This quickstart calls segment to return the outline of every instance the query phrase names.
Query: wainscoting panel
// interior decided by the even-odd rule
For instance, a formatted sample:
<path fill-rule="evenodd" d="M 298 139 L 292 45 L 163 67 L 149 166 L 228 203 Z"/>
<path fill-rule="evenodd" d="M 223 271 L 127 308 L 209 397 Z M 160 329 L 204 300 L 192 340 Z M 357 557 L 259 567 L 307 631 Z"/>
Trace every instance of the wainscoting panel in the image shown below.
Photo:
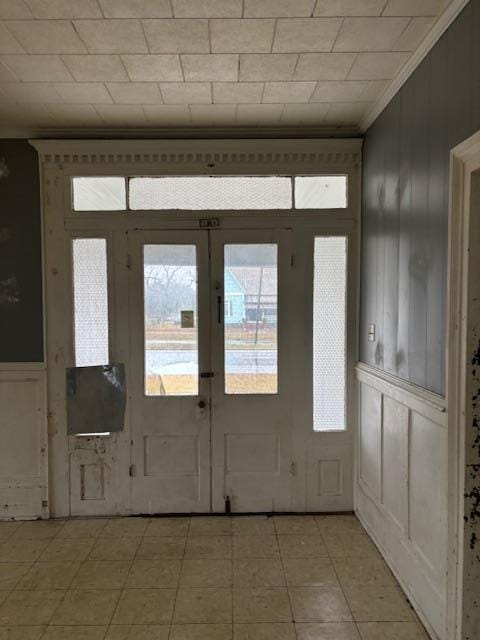
<path fill-rule="evenodd" d="M 361 363 L 356 369 L 359 388 L 359 433 L 357 445 L 356 511 L 367 531 L 374 540 L 433 638 L 443 640 L 446 634 L 447 570 L 447 425 L 444 399 Z"/>
<path fill-rule="evenodd" d="M 46 372 L 43 364 L 9 364 L 0 364 L 0 519 L 18 519 L 45 518 L 49 517 L 48 486 L 46 395 Z"/>

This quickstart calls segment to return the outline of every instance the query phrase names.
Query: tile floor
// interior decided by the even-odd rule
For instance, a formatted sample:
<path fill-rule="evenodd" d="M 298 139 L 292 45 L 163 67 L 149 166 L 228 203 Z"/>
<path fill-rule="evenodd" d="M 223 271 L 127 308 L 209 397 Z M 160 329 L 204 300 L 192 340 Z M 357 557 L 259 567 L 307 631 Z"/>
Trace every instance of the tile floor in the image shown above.
<path fill-rule="evenodd" d="M 0 640 L 269 640 L 423 640 L 427 637 L 390 572 L 354 516 L 285 516 L 261 516 L 161 518 L 72 519 L 64 521 L 0 522 Z"/>

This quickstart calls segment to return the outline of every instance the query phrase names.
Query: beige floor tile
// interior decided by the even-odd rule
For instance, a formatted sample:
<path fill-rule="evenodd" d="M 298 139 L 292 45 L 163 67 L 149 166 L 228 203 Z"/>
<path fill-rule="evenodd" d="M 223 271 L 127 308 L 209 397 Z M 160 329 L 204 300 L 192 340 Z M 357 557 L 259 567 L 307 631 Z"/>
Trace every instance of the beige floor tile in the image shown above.
<path fill-rule="evenodd" d="M 240 516 L 232 518 L 232 527 L 233 535 L 257 536 L 260 535 L 274 535 L 275 533 L 274 519 L 272 517 L 262 516 Z"/>
<path fill-rule="evenodd" d="M 10 627 L 0 627 L 0 640 L 40 640 L 44 632 L 45 628 L 44 626 L 16 627 Z"/>
<path fill-rule="evenodd" d="M 105 640 L 168 640 L 169 634 L 169 625 L 111 625 L 105 637 Z"/>
<path fill-rule="evenodd" d="M 120 589 L 124 586 L 130 567 L 130 561 L 103 561 L 89 560 L 83 563 L 72 583 L 71 588 L 76 589 Z"/>
<path fill-rule="evenodd" d="M 101 518 L 94 518 L 90 519 L 76 519 L 68 520 L 58 534 L 59 538 L 85 539 L 98 537 L 107 523 L 107 519 Z"/>
<path fill-rule="evenodd" d="M 359 520 L 353 515 L 326 515 L 324 516 L 316 516 L 315 519 L 318 527 L 321 533 L 365 533 L 365 532 Z"/>
<path fill-rule="evenodd" d="M 208 588 L 198 588 L 192 589 L 180 588 L 178 592 L 173 620 L 175 624 L 188 623 L 227 623 L 232 621 L 232 595 L 230 589 Z"/>
<path fill-rule="evenodd" d="M 249 536 L 240 535 L 236 536 L 233 536 L 233 558 L 276 558 L 280 556 L 277 537 L 273 535 L 255 536 Z"/>
<path fill-rule="evenodd" d="M 177 517 L 167 517 L 154 518 L 150 521 L 144 535 L 152 537 L 171 536 L 186 536 L 189 530 L 190 518 L 184 517 L 185 518 Z"/>
<path fill-rule="evenodd" d="M 185 553 L 186 559 L 199 558 L 227 559 L 232 557 L 232 537 L 223 535 L 219 536 L 215 536 L 193 536 L 188 538 Z"/>
<path fill-rule="evenodd" d="M 108 630 L 105 640 L 168 640 L 169 634 L 169 625 L 111 625 Z"/>
<path fill-rule="evenodd" d="M 141 540 L 141 538 L 106 538 L 100 537 L 95 542 L 91 550 L 89 558 L 92 560 L 100 560 L 105 561 L 110 560 L 125 561 L 130 560 L 134 557 Z"/>
<path fill-rule="evenodd" d="M 354 533 L 336 533 L 332 532 L 323 534 L 323 537 L 330 556 L 335 557 L 379 557 L 379 554 L 374 544 L 367 535 Z"/>
<path fill-rule="evenodd" d="M 382 586 L 393 587 L 397 584 L 393 576 L 380 556 L 368 556 L 364 558 L 333 558 L 333 563 L 341 584 L 346 587 L 351 587 L 366 585 L 381 587 Z"/>
<path fill-rule="evenodd" d="M 189 535 L 194 536 L 209 535 L 231 535 L 232 531 L 232 521 L 230 517 L 202 516 L 192 517 L 190 525 Z"/>
<path fill-rule="evenodd" d="M 175 590 L 171 589 L 128 589 L 123 592 L 111 623 L 115 625 L 121 624 L 134 625 L 138 624 L 143 625 L 162 625 L 169 624 L 171 620 L 175 598 Z"/>
<path fill-rule="evenodd" d="M 235 623 L 289 622 L 292 622 L 292 617 L 288 594 L 285 588 L 252 588 L 248 589 L 233 589 L 233 599 L 234 605 L 233 614 Z"/>
<path fill-rule="evenodd" d="M 80 563 L 74 562 L 37 562 L 32 566 L 30 570 L 18 583 L 17 589 L 37 590 L 40 589 L 67 589 L 78 571 L 80 567 Z"/>
<path fill-rule="evenodd" d="M 170 640 L 232 640 L 232 624 L 185 624 L 183 625 L 173 625 L 169 639 Z"/>
<path fill-rule="evenodd" d="M 320 535 L 313 536 L 301 535 L 282 535 L 278 535 L 279 546 L 282 557 L 287 558 L 303 558 L 326 557 L 328 556 L 327 550 Z"/>
<path fill-rule="evenodd" d="M 156 559 L 137 559 L 132 563 L 126 584 L 126 588 L 144 588 L 148 589 L 161 588 L 177 588 L 181 565 L 181 560 L 168 558 Z"/>
<path fill-rule="evenodd" d="M 3 603 L 0 608 L 0 626 L 33 625 L 39 625 L 48 624 L 54 612 L 64 596 L 64 592 L 60 590 L 44 590 L 40 591 L 13 591 Z"/>
<path fill-rule="evenodd" d="M 180 579 L 180 585 L 183 587 L 230 587 L 232 584 L 232 564 L 230 559 L 220 559 L 200 558 L 188 559 L 186 558 L 183 563 Z"/>
<path fill-rule="evenodd" d="M 358 626 L 362 640 L 428 640 L 427 634 L 419 624 L 412 622 L 372 622 L 368 623 L 360 623 Z"/>
<path fill-rule="evenodd" d="M 145 518 L 137 517 L 125 517 L 121 518 L 117 518 L 108 520 L 105 526 L 102 530 L 101 535 L 102 537 L 125 538 L 134 538 L 143 536 L 147 527 L 149 520 Z"/>
<path fill-rule="evenodd" d="M 345 593 L 354 617 L 357 622 L 392 622 L 413 621 L 413 614 L 405 598 L 401 592 L 397 587 L 372 587 L 364 584 L 364 586 L 344 587 Z"/>
<path fill-rule="evenodd" d="M 294 625 L 290 623 L 254 623 L 252 624 L 244 623 L 234 625 L 234 640 L 295 640 L 296 638 Z"/>
<path fill-rule="evenodd" d="M 21 579 L 21 578 L 27 574 L 33 563 L 8 562 L 0 563 L 0 589 L 13 589 Z"/>
<path fill-rule="evenodd" d="M 109 623 L 114 610 L 120 595 L 120 590 L 70 590 L 66 594 L 64 599 L 59 606 L 50 622 L 53 625 L 105 625 Z"/>
<path fill-rule="evenodd" d="M 48 540 L 15 540 L 11 539 L 0 544 L 0 562 L 32 562 L 38 559 L 41 554 L 48 544 Z"/>
<path fill-rule="evenodd" d="M 80 626 L 76 627 L 70 626 L 49 626 L 46 630 L 45 634 L 42 638 L 42 640 L 104 640 L 107 627 L 105 626 Z"/>
<path fill-rule="evenodd" d="M 38 540 L 54 538 L 62 529 L 64 525 L 64 521 L 54 521 L 56 520 L 42 521 L 38 521 L 24 522 L 20 528 L 16 532 L 14 537 L 18 540 L 27 539 Z"/>
<path fill-rule="evenodd" d="M 234 559 L 233 570 L 233 582 L 234 586 L 239 588 L 256 587 L 281 587 L 285 586 L 285 581 L 282 564 L 280 560 L 271 558 L 267 559 L 263 558 L 258 558 L 254 559 L 248 558 Z"/>
<path fill-rule="evenodd" d="M 340 585 L 330 558 L 284 558 L 283 563 L 288 587 L 289 586 L 320 587 L 339 587 Z"/>
<path fill-rule="evenodd" d="M 312 588 L 297 587 L 288 589 L 290 596 L 295 622 L 343 622 L 352 621 L 352 617 L 346 600 L 341 589 L 332 587 L 318 587 Z"/>
<path fill-rule="evenodd" d="M 45 562 L 83 562 L 93 547 L 94 541 L 93 539 L 83 540 L 53 539 L 48 545 L 40 556 L 40 561 Z"/>
<path fill-rule="evenodd" d="M 296 623 L 297 640 L 361 640 L 354 623 Z M 386 637 L 381 640 L 391 640 Z"/>
<path fill-rule="evenodd" d="M 0 522 L 0 540 L 6 540 L 10 538 L 19 528 L 22 524 L 19 522 Z"/>
<path fill-rule="evenodd" d="M 313 516 L 281 516 L 274 516 L 275 527 L 277 534 L 284 534 L 313 535 L 318 535 L 319 531 Z"/>
<path fill-rule="evenodd" d="M 137 551 L 137 558 L 144 559 L 177 558 L 182 558 L 185 550 L 185 538 L 176 536 L 163 536 L 161 537 L 147 537 L 143 538 Z"/>

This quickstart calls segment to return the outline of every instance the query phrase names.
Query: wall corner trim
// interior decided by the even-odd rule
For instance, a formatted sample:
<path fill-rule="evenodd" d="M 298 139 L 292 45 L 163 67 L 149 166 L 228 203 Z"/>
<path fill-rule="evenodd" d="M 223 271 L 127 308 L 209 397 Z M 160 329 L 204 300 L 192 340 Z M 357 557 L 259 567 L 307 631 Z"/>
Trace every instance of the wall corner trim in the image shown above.
<path fill-rule="evenodd" d="M 360 131 L 364 133 L 370 127 L 383 111 L 431 50 L 443 34 L 469 2 L 471 0 L 452 0 L 445 10 L 438 18 L 425 38 L 390 83 L 385 90 L 360 122 Z"/>

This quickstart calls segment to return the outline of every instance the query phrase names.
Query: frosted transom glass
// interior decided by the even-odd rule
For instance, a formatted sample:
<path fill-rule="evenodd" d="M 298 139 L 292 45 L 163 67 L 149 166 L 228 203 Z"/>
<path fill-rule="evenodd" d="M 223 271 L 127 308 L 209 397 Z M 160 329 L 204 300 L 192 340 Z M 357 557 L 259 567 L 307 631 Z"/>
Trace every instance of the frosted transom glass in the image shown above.
<path fill-rule="evenodd" d="M 109 330 L 108 307 L 107 254 L 107 244 L 105 238 L 82 238 L 73 240 L 72 244 L 73 262 L 74 323 L 75 367 L 109 364 Z"/>
<path fill-rule="evenodd" d="M 74 177 L 72 181 L 73 199 L 73 207 L 75 211 L 118 211 L 126 209 L 126 193 L 125 178 L 121 177 Z"/>
<path fill-rule="evenodd" d="M 345 429 L 346 334 L 346 275 L 347 241 L 345 237 L 316 237 L 314 247 L 313 333 L 313 423 L 315 431 L 341 430 Z"/>
<path fill-rule="evenodd" d="M 129 182 L 129 208 L 135 210 L 262 210 L 290 209 L 292 205 L 292 194 L 291 179 L 287 177 L 223 177 L 195 176 L 193 177 L 147 177 L 131 178 Z"/>
<path fill-rule="evenodd" d="M 347 176 L 305 176 L 295 178 L 295 209 L 314 209 L 347 208 Z"/>

